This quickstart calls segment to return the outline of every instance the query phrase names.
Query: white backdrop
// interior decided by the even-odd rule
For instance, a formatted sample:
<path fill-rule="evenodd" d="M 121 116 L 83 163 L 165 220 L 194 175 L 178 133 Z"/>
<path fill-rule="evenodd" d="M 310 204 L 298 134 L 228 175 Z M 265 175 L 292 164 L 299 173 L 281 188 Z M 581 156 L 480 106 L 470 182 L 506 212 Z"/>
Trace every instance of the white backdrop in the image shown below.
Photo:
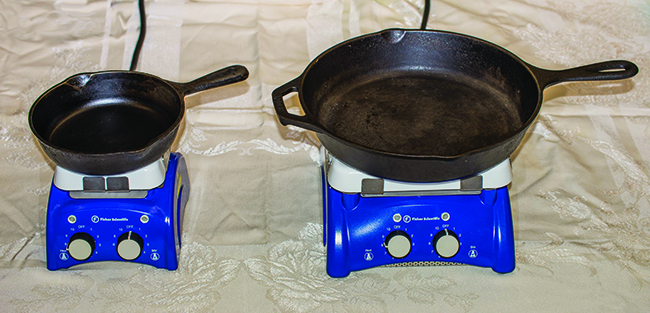
<path fill-rule="evenodd" d="M 650 5 L 643 0 L 497 0 L 475 1 L 433 0 L 428 28 L 467 33 L 499 44 L 536 66 L 559 69 L 613 59 L 628 59 L 640 66 L 640 73 L 629 81 L 562 84 L 547 89 L 541 113 L 513 157 L 513 181 L 510 187 L 516 239 L 517 267 L 513 274 L 499 275 L 486 268 L 468 267 L 380 268 L 357 272 L 344 279 L 330 279 L 325 272 L 318 152 L 319 143 L 312 133 L 278 124 L 270 99 L 271 90 L 299 75 L 313 57 L 341 40 L 391 27 L 418 28 L 424 1 L 383 0 L 147 1 L 148 31 L 138 69 L 172 80 L 188 81 L 231 64 L 244 64 L 252 74 L 248 81 L 187 97 L 188 110 L 173 150 L 183 153 L 187 159 L 192 188 L 183 226 L 183 244 L 179 269 L 172 272 L 141 265 L 115 262 L 93 263 L 66 270 L 48 272 L 45 262 L 45 228 L 47 197 L 54 167 L 40 149 L 27 124 L 28 108 L 41 93 L 70 75 L 90 70 L 127 69 L 138 32 L 137 4 L 133 1 L 35 0 L 1 0 L 0 5 L 0 304 L 4 311 L 32 312 L 45 311 L 134 311 L 361 312 L 406 311 L 491 312 L 558 312 L 647 311 L 650 304 L 650 119 Z M 299 109 L 295 97 L 288 104 L 294 112 Z"/>

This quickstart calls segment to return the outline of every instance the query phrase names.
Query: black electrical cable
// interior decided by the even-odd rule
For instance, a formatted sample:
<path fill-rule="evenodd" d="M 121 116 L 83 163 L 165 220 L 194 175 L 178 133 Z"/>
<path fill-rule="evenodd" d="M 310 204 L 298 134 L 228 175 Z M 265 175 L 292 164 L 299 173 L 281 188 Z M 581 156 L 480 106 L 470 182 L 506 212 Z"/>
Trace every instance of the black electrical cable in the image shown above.
<path fill-rule="evenodd" d="M 140 53 L 146 34 L 146 22 L 145 5 L 144 0 L 138 0 L 138 4 L 140 21 L 140 32 L 139 37 L 134 50 L 132 58 L 130 67 L 129 71 L 133 71 L 136 69 Z"/>
<path fill-rule="evenodd" d="M 425 0 L 423 16 L 420 29 L 422 30 L 426 30 L 427 29 L 427 25 L 430 12 L 430 10 L 431 0 Z"/>

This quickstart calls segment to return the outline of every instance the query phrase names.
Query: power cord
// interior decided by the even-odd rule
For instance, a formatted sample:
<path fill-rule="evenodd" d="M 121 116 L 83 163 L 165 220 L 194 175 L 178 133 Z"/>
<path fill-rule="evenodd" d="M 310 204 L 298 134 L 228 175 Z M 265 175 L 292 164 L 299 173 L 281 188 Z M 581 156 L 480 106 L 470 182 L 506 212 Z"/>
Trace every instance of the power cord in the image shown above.
<path fill-rule="evenodd" d="M 146 22 L 145 5 L 144 0 L 138 0 L 138 4 L 140 21 L 140 30 L 139 37 L 134 50 L 132 58 L 130 67 L 129 71 L 133 71 L 136 69 L 139 57 L 143 44 L 146 34 Z"/>
<path fill-rule="evenodd" d="M 430 12 L 431 0 L 425 0 L 423 16 L 420 29 L 422 30 L 426 30 L 427 29 L 427 25 Z"/>

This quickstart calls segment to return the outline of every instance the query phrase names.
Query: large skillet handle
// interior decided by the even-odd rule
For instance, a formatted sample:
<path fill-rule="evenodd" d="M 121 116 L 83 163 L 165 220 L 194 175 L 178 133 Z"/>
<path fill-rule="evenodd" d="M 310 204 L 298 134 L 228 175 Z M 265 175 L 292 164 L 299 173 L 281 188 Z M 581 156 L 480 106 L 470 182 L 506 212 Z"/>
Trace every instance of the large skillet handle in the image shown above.
<path fill-rule="evenodd" d="M 234 65 L 216 71 L 186 83 L 175 83 L 179 92 L 185 95 L 187 95 L 214 88 L 242 81 L 248 78 L 249 72 L 244 66 L 238 65 Z"/>
<path fill-rule="evenodd" d="M 543 69 L 532 66 L 531 67 L 537 79 L 541 89 L 563 82 L 576 81 L 590 81 L 617 80 L 629 78 L 635 76 L 638 72 L 638 67 L 632 62 L 621 60 L 610 61 L 592 64 L 574 68 L 556 71 Z"/>
<path fill-rule="evenodd" d="M 283 98 L 286 95 L 292 92 L 299 92 L 300 90 L 302 77 L 299 77 L 275 89 L 272 93 L 272 99 L 278 118 L 282 125 L 286 125 L 291 124 L 306 129 L 321 133 L 325 132 L 307 115 L 301 116 L 292 114 L 288 112 L 285 106 Z"/>

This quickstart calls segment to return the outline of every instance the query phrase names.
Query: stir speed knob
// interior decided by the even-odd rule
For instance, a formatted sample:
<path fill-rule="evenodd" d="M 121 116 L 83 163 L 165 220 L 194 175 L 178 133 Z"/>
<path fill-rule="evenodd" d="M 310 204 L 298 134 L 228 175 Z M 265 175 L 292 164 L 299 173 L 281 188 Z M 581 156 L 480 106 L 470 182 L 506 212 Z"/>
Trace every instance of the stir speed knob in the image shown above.
<path fill-rule="evenodd" d="M 460 243 L 458 237 L 454 232 L 450 230 L 444 229 L 436 234 L 433 238 L 433 246 L 436 252 L 440 257 L 445 258 L 450 258 L 456 255 L 460 248 Z"/>
<path fill-rule="evenodd" d="M 144 246 L 144 242 L 141 236 L 136 233 L 129 231 L 119 236 L 117 242 L 117 252 L 120 257 L 125 260 L 130 261 L 137 259 L 141 254 Z"/>
<path fill-rule="evenodd" d="M 394 258 L 399 259 L 405 258 L 411 251 L 412 245 L 410 237 L 406 232 L 402 231 L 393 231 L 387 236 L 385 240 L 384 245 L 389 255 L 390 255 Z"/>
<path fill-rule="evenodd" d="M 93 237 L 88 233 L 80 232 L 72 235 L 67 246 L 67 251 L 70 256 L 75 260 L 80 261 L 85 261 L 91 257 L 95 249 L 95 241 Z"/>

